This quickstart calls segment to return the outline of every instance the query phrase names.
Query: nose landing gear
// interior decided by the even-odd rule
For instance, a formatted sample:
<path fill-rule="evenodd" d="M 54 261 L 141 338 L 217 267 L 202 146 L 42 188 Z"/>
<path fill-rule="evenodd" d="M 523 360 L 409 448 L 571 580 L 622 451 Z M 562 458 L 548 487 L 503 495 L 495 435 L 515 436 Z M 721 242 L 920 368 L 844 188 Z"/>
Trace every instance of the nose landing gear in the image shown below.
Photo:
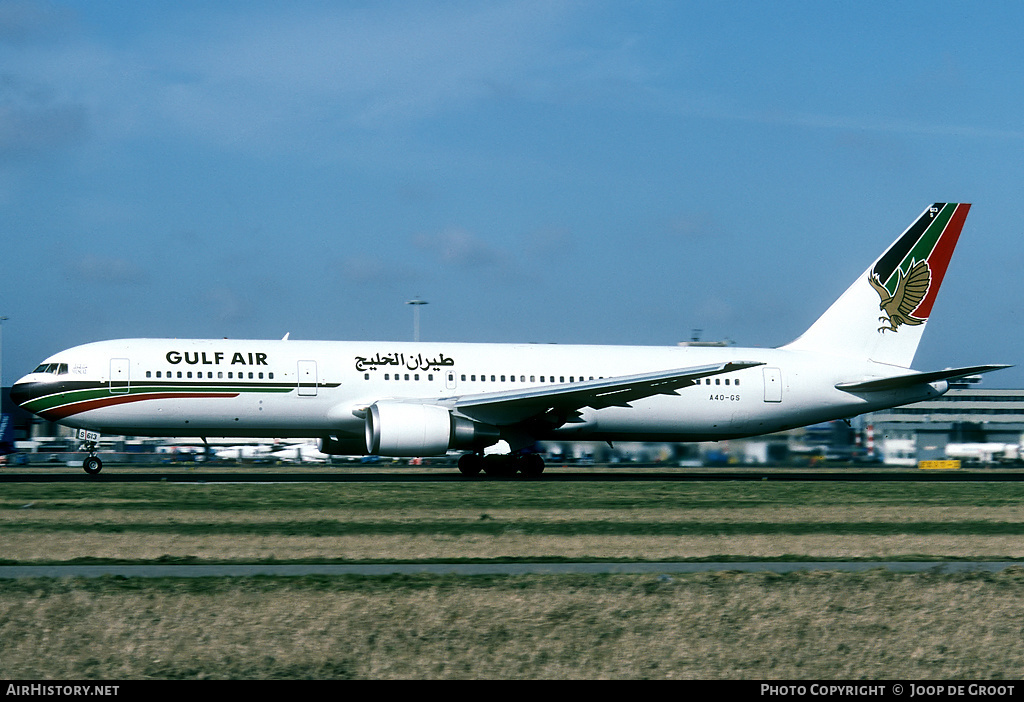
<path fill-rule="evenodd" d="M 102 469 L 102 462 L 96 455 L 90 455 L 83 461 L 83 468 L 88 475 L 97 475 Z"/>
<path fill-rule="evenodd" d="M 83 462 L 83 468 L 86 473 L 90 475 L 97 475 L 102 469 L 102 461 L 96 456 L 98 443 L 100 437 L 99 433 L 86 430 L 80 429 L 77 437 L 83 441 L 82 449 L 89 454 Z"/>

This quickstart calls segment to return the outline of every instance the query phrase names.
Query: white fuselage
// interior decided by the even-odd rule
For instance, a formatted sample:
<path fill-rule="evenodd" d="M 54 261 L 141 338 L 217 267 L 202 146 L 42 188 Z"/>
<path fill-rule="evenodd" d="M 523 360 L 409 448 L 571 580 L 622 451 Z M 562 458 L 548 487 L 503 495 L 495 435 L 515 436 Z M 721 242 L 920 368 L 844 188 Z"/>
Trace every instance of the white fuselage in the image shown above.
<path fill-rule="evenodd" d="M 365 453 L 366 410 L 373 403 L 390 400 L 441 403 L 454 398 L 575 384 L 585 381 L 729 361 L 751 361 L 763 364 L 699 379 L 695 385 L 629 402 L 626 406 L 585 407 L 562 425 L 534 431 L 534 439 L 697 441 L 763 434 L 925 399 L 945 392 L 945 383 L 925 384 L 906 389 L 856 393 L 839 390 L 834 385 L 854 379 L 883 378 L 906 370 L 867 361 L 795 350 L 722 347 L 653 347 L 532 344 L 130 339 L 89 343 L 55 354 L 18 383 L 22 405 L 46 418 L 101 433 L 145 436 L 332 437 L 357 453 Z"/>

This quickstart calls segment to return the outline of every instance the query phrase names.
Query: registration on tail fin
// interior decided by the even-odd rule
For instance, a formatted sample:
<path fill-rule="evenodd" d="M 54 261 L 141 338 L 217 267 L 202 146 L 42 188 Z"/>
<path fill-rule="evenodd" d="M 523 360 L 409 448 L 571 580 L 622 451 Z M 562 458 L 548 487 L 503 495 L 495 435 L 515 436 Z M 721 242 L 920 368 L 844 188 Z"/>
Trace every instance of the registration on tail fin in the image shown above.
<path fill-rule="evenodd" d="M 936 203 L 924 211 L 910 227 L 887 249 L 807 331 L 785 348 L 857 357 L 902 367 L 910 367 L 970 206 L 962 203 Z"/>

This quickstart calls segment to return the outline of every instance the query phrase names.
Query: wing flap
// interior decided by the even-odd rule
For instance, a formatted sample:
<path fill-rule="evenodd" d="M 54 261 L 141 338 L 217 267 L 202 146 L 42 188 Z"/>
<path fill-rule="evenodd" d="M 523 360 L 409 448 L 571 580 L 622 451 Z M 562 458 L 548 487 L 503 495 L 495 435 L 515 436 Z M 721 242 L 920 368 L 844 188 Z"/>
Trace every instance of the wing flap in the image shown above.
<path fill-rule="evenodd" d="M 696 384 L 700 378 L 728 373 L 763 364 L 755 361 L 731 361 L 723 363 L 571 383 L 541 386 L 518 390 L 453 397 L 446 403 L 460 414 L 475 420 L 496 425 L 514 424 L 547 414 L 557 415 L 567 422 L 572 414 L 584 408 L 628 407 L 630 402 L 661 394 L 676 394 L 677 390 Z"/>

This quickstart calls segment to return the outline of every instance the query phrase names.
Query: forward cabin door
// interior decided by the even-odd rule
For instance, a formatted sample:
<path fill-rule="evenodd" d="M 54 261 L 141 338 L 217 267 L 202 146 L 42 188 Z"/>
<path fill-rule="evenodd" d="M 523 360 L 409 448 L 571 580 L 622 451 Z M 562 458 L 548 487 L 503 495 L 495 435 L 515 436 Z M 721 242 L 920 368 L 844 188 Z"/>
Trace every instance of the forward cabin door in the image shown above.
<path fill-rule="evenodd" d="M 113 394 L 127 394 L 129 391 L 129 385 L 130 381 L 129 374 L 130 364 L 129 359 L 117 358 L 110 360 L 109 391 Z"/>
<path fill-rule="evenodd" d="M 317 365 L 316 361 L 310 360 L 300 360 L 298 363 L 298 394 L 301 396 L 317 396 Z"/>
<path fill-rule="evenodd" d="M 767 367 L 763 369 L 764 379 L 764 402 L 778 403 L 782 401 L 782 385 L 781 370 L 778 368 L 769 368 Z"/>

